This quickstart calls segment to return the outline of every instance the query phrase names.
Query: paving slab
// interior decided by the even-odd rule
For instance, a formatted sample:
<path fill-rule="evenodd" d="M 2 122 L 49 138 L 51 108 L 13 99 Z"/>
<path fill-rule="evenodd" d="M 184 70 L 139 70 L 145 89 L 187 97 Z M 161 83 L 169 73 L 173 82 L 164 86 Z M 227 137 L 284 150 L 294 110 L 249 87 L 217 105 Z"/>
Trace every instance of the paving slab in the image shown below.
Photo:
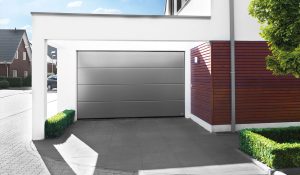
<path fill-rule="evenodd" d="M 31 140 L 31 110 L 27 110 L 27 111 L 1 119 L 0 120 L 0 174 L 26 175 L 46 175 L 50 174 L 42 159 Z"/>
<path fill-rule="evenodd" d="M 32 106 L 32 96 L 30 88 L 14 88 L 16 89 L 0 90 L 0 174 L 9 174 L 36 175 L 40 174 L 45 175 L 50 174 L 42 159 L 31 140 L 32 112 L 31 110 Z M 47 99 L 48 101 L 48 113 L 56 113 L 57 108 L 56 106 L 57 94 L 54 92 L 50 92 Z M 61 169 L 66 169 L 63 165 Z M 68 172 L 73 173 L 73 170 Z"/>

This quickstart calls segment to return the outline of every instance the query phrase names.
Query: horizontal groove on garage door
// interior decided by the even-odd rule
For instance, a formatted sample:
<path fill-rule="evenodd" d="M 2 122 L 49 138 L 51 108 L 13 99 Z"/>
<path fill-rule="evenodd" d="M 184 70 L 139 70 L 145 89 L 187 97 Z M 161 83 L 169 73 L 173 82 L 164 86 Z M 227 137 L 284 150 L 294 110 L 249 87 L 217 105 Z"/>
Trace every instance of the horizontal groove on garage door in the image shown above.
<path fill-rule="evenodd" d="M 125 69 L 121 68 L 113 70 L 109 69 L 104 69 L 98 68 L 100 69 L 78 69 L 78 84 L 137 84 L 146 83 L 150 84 L 155 83 L 183 83 L 184 77 L 184 69 L 149 69 L 145 68 L 135 69 Z"/>
<path fill-rule="evenodd" d="M 103 118 L 107 118 L 126 117 L 152 117 L 159 116 L 157 117 L 168 116 L 179 116 L 184 114 L 181 107 L 185 105 L 183 100 L 181 101 L 172 101 L 146 102 L 107 102 L 103 103 L 99 102 L 78 102 L 78 110 L 82 114 L 79 118 L 99 118 L 100 115 L 102 119 Z"/>
<path fill-rule="evenodd" d="M 127 52 L 87 51 L 78 51 L 78 84 L 77 88 L 78 94 L 78 118 L 108 118 L 131 117 L 149 117 L 172 116 L 177 116 L 184 115 L 184 52 Z"/>
<path fill-rule="evenodd" d="M 137 100 L 138 98 L 138 101 L 147 100 L 184 100 L 184 95 L 181 90 L 185 88 L 183 84 L 171 85 L 149 85 L 114 85 L 100 86 L 96 85 L 92 86 L 88 85 L 78 85 L 78 101 L 117 101 L 124 100 L 122 101 Z"/>

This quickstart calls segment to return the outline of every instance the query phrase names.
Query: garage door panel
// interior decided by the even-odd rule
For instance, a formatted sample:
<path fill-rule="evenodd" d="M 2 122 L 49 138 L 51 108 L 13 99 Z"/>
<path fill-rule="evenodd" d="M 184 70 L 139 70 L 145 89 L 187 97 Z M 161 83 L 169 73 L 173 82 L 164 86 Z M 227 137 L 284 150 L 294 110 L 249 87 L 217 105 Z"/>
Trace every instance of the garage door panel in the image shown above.
<path fill-rule="evenodd" d="M 184 80 L 184 68 L 179 68 L 157 69 L 158 68 L 152 69 L 146 69 L 140 68 L 132 69 L 120 68 L 116 69 L 98 68 L 79 68 L 78 71 L 78 84 L 135 84 L 182 84 Z"/>
<path fill-rule="evenodd" d="M 78 85 L 78 101 L 93 101 L 91 102 L 100 101 L 127 101 L 138 100 L 142 101 L 151 100 L 184 100 L 184 94 L 182 93 L 184 90 L 184 84 L 177 84 L 171 85 L 165 84 L 163 85 Z"/>
<path fill-rule="evenodd" d="M 78 51 L 77 64 L 77 102 L 78 118 L 108 118 L 131 117 L 150 117 L 173 116 L 184 116 L 184 52 L 129 52 L 86 51 Z"/>
<path fill-rule="evenodd" d="M 107 118 L 130 117 L 152 117 L 175 116 L 180 116 L 184 115 L 184 101 L 175 101 L 155 102 L 150 101 L 146 102 L 108 102 L 78 102 L 78 111 L 80 111 L 80 118 L 99 118 L 100 115 L 102 119 L 103 118 Z"/>
<path fill-rule="evenodd" d="M 147 52 L 147 54 L 144 52 L 104 52 L 106 51 L 101 52 L 80 51 L 77 56 L 84 59 L 78 59 L 78 68 L 87 67 L 95 67 L 99 68 L 112 67 L 117 68 L 124 67 L 128 67 L 132 68 L 133 67 L 141 68 L 157 67 L 165 68 L 184 67 L 184 59 L 183 61 L 184 53 L 182 52 Z"/>

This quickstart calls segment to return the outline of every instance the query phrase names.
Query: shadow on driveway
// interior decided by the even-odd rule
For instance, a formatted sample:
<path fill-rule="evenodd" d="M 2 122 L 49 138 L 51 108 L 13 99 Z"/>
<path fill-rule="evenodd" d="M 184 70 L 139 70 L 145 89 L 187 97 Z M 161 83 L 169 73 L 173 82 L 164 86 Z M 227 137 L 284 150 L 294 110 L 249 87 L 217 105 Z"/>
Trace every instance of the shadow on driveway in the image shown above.
<path fill-rule="evenodd" d="M 259 168 L 254 165 L 238 151 L 238 135 L 229 133 L 227 134 L 211 134 L 189 119 L 179 118 L 147 118 L 133 119 L 79 120 L 68 129 L 63 136 L 57 139 L 48 139 L 41 141 L 35 141 L 34 144 L 42 157 L 51 174 L 80 174 L 80 172 L 88 172 L 86 169 L 81 171 L 79 169 L 85 166 L 93 169 L 91 174 L 137 174 L 141 170 L 150 170 L 148 171 L 143 171 L 143 174 L 158 172 L 167 172 L 167 168 L 169 174 L 208 174 L 225 174 L 227 173 L 232 175 L 237 174 L 265 174 Z"/>

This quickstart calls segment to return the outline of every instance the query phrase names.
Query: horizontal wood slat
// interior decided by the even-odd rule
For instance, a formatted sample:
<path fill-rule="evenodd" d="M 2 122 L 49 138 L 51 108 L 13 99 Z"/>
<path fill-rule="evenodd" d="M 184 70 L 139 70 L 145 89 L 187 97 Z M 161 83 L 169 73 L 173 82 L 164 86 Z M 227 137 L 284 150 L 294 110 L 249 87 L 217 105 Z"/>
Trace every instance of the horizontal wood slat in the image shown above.
<path fill-rule="evenodd" d="M 266 70 L 265 57 L 271 53 L 266 42 L 254 41 L 238 41 L 235 43 L 236 49 L 236 109 L 237 123 L 241 124 L 256 123 L 291 122 L 300 121 L 300 79 L 297 79 L 292 76 L 274 76 L 271 71 Z M 191 50 L 192 86 L 192 113 L 204 120 L 214 125 L 229 124 L 231 119 L 230 102 L 231 97 L 230 90 L 230 45 L 229 41 L 212 41 L 209 43 L 205 43 Z M 199 64 L 193 64 L 194 57 L 199 57 Z"/>

